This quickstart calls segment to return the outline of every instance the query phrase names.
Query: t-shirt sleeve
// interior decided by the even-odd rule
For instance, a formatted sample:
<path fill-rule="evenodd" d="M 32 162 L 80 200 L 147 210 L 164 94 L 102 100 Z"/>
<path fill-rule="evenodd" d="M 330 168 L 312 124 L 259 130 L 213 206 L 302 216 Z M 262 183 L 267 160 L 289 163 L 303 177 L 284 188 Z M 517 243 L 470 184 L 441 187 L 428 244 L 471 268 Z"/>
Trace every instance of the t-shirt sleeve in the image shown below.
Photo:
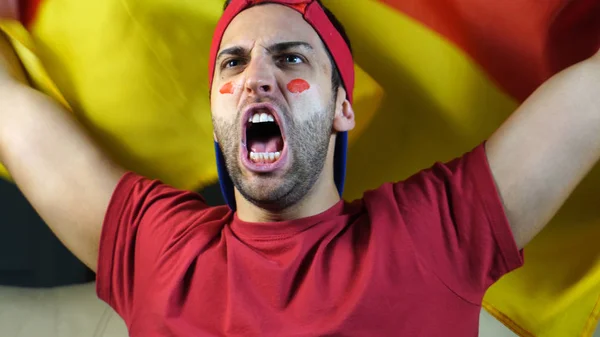
<path fill-rule="evenodd" d="M 144 280 L 148 278 L 167 251 L 180 244 L 185 240 L 187 232 L 200 221 L 204 210 L 208 208 L 203 198 L 197 193 L 179 190 L 154 180 L 150 180 L 133 173 L 126 173 L 119 182 L 110 201 L 104 221 L 100 240 L 97 276 L 97 293 L 100 299 L 106 302 L 128 323 L 135 293 L 143 288 Z"/>
<path fill-rule="evenodd" d="M 523 265 L 523 256 L 515 241 L 488 163 L 484 143 L 467 154 L 448 163 L 440 163 L 411 177 L 405 181 L 393 185 L 393 192 L 408 233 L 420 257 L 449 288 L 466 299 L 479 304 L 487 288 L 505 274 Z"/>

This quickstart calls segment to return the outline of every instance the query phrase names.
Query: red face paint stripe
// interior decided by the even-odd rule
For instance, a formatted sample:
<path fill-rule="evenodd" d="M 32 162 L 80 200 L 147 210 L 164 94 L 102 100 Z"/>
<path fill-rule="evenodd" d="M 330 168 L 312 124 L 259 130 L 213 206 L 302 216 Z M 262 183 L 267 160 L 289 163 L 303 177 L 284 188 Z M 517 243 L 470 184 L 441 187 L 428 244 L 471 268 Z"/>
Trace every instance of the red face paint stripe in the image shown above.
<path fill-rule="evenodd" d="M 223 94 L 233 94 L 234 91 L 233 86 L 231 82 L 229 82 L 222 86 L 221 90 L 220 88 L 220 93 Z"/>
<path fill-rule="evenodd" d="M 290 81 L 287 86 L 288 90 L 293 93 L 301 93 L 309 89 L 310 88 L 310 84 L 306 81 L 302 79 L 295 79 L 291 81 Z"/>

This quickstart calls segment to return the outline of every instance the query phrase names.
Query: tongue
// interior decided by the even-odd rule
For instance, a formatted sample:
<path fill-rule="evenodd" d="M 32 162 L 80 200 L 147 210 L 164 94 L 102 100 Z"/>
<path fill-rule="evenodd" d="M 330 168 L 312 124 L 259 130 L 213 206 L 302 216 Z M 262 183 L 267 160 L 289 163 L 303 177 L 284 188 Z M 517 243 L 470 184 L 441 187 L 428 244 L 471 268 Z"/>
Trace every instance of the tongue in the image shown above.
<path fill-rule="evenodd" d="M 248 147 L 251 151 L 256 153 L 275 152 L 281 151 L 283 148 L 283 141 L 281 137 L 272 137 L 266 140 L 249 140 Z"/>

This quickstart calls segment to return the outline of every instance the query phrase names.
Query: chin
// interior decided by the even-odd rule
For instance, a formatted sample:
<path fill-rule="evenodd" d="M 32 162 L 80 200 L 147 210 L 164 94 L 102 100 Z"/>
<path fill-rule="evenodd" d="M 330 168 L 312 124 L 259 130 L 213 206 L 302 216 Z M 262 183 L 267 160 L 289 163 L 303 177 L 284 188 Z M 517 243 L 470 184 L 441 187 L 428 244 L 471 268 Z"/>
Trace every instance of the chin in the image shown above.
<path fill-rule="evenodd" d="M 255 198 L 264 199 L 270 199 L 277 196 L 281 194 L 281 190 L 285 188 L 285 180 L 283 177 L 269 176 L 253 176 L 245 181 L 244 186 L 244 190 L 246 190 L 248 194 L 255 196 Z"/>
<path fill-rule="evenodd" d="M 239 191 L 245 199 L 259 207 L 271 209 L 283 209 L 294 203 L 296 198 L 289 198 L 298 192 L 294 191 L 296 186 L 290 180 L 283 177 L 265 176 L 254 176 L 250 178 L 246 178 L 238 188 Z"/>

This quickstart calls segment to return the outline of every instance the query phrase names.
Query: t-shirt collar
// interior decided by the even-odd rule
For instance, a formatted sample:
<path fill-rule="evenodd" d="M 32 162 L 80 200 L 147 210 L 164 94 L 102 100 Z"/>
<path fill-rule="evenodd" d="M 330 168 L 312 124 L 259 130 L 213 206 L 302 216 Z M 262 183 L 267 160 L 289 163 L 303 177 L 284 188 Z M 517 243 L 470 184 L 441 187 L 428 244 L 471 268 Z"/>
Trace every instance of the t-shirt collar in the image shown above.
<path fill-rule="evenodd" d="M 237 235 L 249 238 L 261 239 L 265 239 L 281 237 L 287 237 L 304 231 L 321 222 L 343 214 L 345 204 L 344 200 L 340 200 L 330 208 L 321 213 L 308 217 L 298 219 L 273 222 L 249 222 L 239 219 L 237 211 L 230 226 L 231 230 Z"/>

